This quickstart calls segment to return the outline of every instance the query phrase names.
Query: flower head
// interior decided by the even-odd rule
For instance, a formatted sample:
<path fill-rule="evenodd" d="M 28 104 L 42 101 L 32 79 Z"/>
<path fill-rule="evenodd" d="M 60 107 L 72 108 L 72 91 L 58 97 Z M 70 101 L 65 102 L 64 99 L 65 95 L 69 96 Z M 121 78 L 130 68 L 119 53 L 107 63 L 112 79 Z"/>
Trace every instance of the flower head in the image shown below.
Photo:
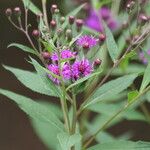
<path fill-rule="evenodd" d="M 92 71 L 93 70 L 91 65 L 89 61 L 86 59 L 84 59 L 80 61 L 75 61 L 73 65 L 72 66 L 72 75 L 75 80 L 81 77 L 83 77 L 89 75 Z"/>
<path fill-rule="evenodd" d="M 104 28 L 103 30 L 102 20 L 103 20 L 107 23 L 108 27 L 112 30 L 115 30 L 117 28 L 118 24 L 116 20 L 114 18 L 109 8 L 105 7 L 103 7 L 97 12 L 100 14 L 96 14 L 98 13 L 94 10 L 92 8 L 89 13 L 89 15 L 86 20 L 85 22 L 86 26 L 99 32 L 103 32 Z"/>
<path fill-rule="evenodd" d="M 147 64 L 148 62 L 148 60 L 145 55 L 144 52 L 140 52 L 139 54 L 139 58 L 142 62 L 143 64 Z"/>
<path fill-rule="evenodd" d="M 93 37 L 94 36 L 85 35 L 83 36 L 81 36 L 77 41 L 77 45 L 84 47 L 86 46 L 87 48 L 87 44 L 89 48 L 91 48 L 95 46 L 96 46 L 96 45 L 98 41 L 99 40 Z"/>
<path fill-rule="evenodd" d="M 64 50 L 62 51 L 61 52 L 61 59 L 64 59 L 75 58 L 76 54 L 76 52 L 72 52 L 69 50 Z M 52 53 L 51 59 L 54 61 L 58 61 L 58 55 L 59 54 L 55 53 L 53 55 Z"/>
<path fill-rule="evenodd" d="M 71 67 L 69 63 L 65 63 L 62 68 L 62 74 L 63 80 L 67 80 L 71 79 L 72 74 Z M 59 66 L 55 64 L 50 64 L 48 67 L 49 70 L 56 75 L 60 76 Z M 54 77 L 54 76 L 49 74 L 48 77 L 56 84 L 60 84 L 60 82 L 58 78 Z"/>

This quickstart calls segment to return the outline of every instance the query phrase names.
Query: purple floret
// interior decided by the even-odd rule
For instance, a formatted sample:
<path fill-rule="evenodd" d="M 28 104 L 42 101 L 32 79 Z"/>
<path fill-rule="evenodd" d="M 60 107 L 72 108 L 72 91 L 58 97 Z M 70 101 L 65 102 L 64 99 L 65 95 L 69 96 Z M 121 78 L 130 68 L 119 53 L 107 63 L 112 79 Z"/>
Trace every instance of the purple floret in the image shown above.
<path fill-rule="evenodd" d="M 75 80 L 76 80 L 81 77 L 83 77 L 89 75 L 92 71 L 93 70 L 91 65 L 89 61 L 86 59 L 85 59 L 81 61 L 75 61 L 73 65 L 72 66 L 72 75 Z"/>
<path fill-rule="evenodd" d="M 64 59 L 75 58 L 76 54 L 75 52 L 71 52 L 70 50 L 62 50 L 61 53 L 61 59 Z M 55 53 L 53 55 L 52 53 L 51 59 L 54 61 L 58 61 L 58 55 L 59 54 Z"/>
<path fill-rule="evenodd" d="M 86 20 L 85 22 L 86 26 L 99 32 L 103 32 L 104 29 L 103 28 L 102 20 L 103 20 L 107 23 L 108 27 L 112 30 L 114 30 L 118 27 L 118 23 L 117 22 L 114 18 L 109 8 L 105 7 L 103 7 L 97 12 L 100 14 L 96 14 L 98 13 L 93 9 L 90 10 L 89 15 Z"/>
<path fill-rule="evenodd" d="M 80 47 L 84 47 L 87 43 L 90 49 L 91 48 L 97 45 L 98 39 L 94 38 L 93 36 L 85 35 L 83 36 L 81 36 L 77 41 L 77 45 L 82 46 Z"/>

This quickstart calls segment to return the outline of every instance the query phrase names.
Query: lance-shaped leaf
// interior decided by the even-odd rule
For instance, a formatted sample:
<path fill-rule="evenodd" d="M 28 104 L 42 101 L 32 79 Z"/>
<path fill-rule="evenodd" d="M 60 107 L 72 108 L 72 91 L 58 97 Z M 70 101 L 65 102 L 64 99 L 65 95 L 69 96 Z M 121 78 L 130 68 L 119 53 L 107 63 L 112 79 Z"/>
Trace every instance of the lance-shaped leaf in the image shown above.
<path fill-rule="evenodd" d="M 57 117 L 55 114 L 45 107 L 44 107 L 38 103 L 29 98 L 26 97 L 7 90 L 0 89 L 0 94 L 1 94 L 9 98 L 15 102 L 20 108 L 21 109 L 32 118 L 40 120 L 42 122 L 46 122 L 44 123 L 50 124 L 55 127 L 61 132 L 64 130 L 63 124 L 62 123 Z"/>
<path fill-rule="evenodd" d="M 10 47 L 16 47 L 26 52 L 37 55 L 36 51 L 31 48 L 28 47 L 21 44 L 15 43 L 11 43 L 13 44 L 8 45 L 8 49 Z"/>
<path fill-rule="evenodd" d="M 32 117 L 31 122 L 32 126 L 34 129 L 36 133 L 43 143 L 50 149 L 60 149 L 60 145 L 56 135 L 61 132 L 56 128 L 56 127 L 50 124 L 48 124 L 45 122 L 41 122 L 41 121 L 37 119 L 33 119 Z M 62 119 L 62 114 L 61 110 L 57 105 L 50 103 L 44 102 L 44 104 L 41 100 L 40 104 L 44 106 L 42 107 L 46 107 L 46 109 L 50 110 L 57 116 Z"/>
<path fill-rule="evenodd" d="M 130 75 L 126 75 L 122 77 L 116 79 L 108 82 L 101 86 L 102 87 L 97 88 L 97 89 L 89 99 L 89 100 L 84 107 L 84 108 L 92 104 L 97 103 L 104 99 L 106 99 L 117 94 L 118 94 L 129 87 L 133 82 L 138 75 L 139 74 L 132 74 Z"/>
<path fill-rule="evenodd" d="M 68 87 L 66 90 L 70 90 L 68 89 L 72 88 L 77 85 L 95 76 L 100 74 L 102 71 L 101 69 L 100 71 L 93 73 L 90 75 L 84 77 L 78 80 L 74 83 L 69 86 Z"/>
<path fill-rule="evenodd" d="M 30 58 L 32 62 L 32 63 L 36 70 L 38 74 L 42 80 L 46 87 L 47 88 L 53 91 L 53 94 L 54 92 L 56 96 L 57 95 L 59 97 L 63 96 L 61 95 L 61 91 L 59 87 L 52 82 L 47 76 L 45 73 L 45 72 L 42 67 L 37 61 L 32 58 Z"/>
<path fill-rule="evenodd" d="M 81 135 L 78 133 L 71 135 L 67 134 L 69 133 L 61 132 L 63 133 L 59 133 L 57 136 L 58 139 L 60 143 L 61 147 L 62 150 L 71 150 L 69 149 L 81 140 Z"/>
<path fill-rule="evenodd" d="M 150 142 L 144 142 L 140 141 L 136 142 L 128 141 L 116 141 L 112 142 L 99 144 L 90 148 L 86 149 L 89 150 L 149 150 L 150 148 Z"/>
<path fill-rule="evenodd" d="M 109 54 L 113 62 L 115 62 L 117 59 L 120 53 L 120 52 L 116 43 L 114 39 L 113 35 L 111 31 L 104 22 L 104 26 L 106 35 L 106 42 Z"/>
<path fill-rule="evenodd" d="M 35 92 L 39 92 L 38 93 L 47 95 L 52 96 L 57 96 L 53 91 L 48 88 L 47 89 L 41 78 L 37 73 L 31 72 L 26 70 L 22 70 L 20 69 L 7 66 L 4 66 L 5 69 L 13 73 L 22 84 L 28 88 Z"/>
<path fill-rule="evenodd" d="M 34 3 L 30 1 L 32 0 L 22 0 L 25 7 L 27 8 L 35 14 L 38 15 L 36 14 L 41 14 L 42 13 L 38 7 L 33 4 Z"/>
<path fill-rule="evenodd" d="M 145 71 L 142 83 L 140 90 L 141 91 L 143 91 L 147 86 L 150 82 L 150 63 L 149 63 Z"/>

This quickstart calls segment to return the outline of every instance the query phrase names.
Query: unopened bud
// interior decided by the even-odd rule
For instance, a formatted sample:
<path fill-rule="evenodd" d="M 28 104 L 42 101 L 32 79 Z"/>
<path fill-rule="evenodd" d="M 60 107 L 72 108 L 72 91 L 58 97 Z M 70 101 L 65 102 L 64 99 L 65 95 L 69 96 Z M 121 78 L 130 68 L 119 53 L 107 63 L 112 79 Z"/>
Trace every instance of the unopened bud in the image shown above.
<path fill-rule="evenodd" d="M 142 24 L 140 25 L 145 25 L 145 22 L 146 24 L 149 20 L 149 18 L 144 14 L 140 14 L 138 18 L 138 22 Z"/>
<path fill-rule="evenodd" d="M 42 57 L 45 59 L 49 59 L 51 56 L 49 52 L 42 52 Z"/>
<path fill-rule="evenodd" d="M 122 25 L 122 28 L 125 29 L 128 27 L 128 22 L 126 21 L 124 21 Z"/>
<path fill-rule="evenodd" d="M 70 25 L 74 24 L 75 18 L 74 16 L 69 16 L 69 20 L 68 18 Z"/>
<path fill-rule="evenodd" d="M 96 59 L 94 62 L 94 68 L 98 68 L 101 64 L 103 62 L 99 59 Z"/>
<path fill-rule="evenodd" d="M 33 30 L 32 35 L 33 36 L 37 39 L 40 37 L 40 33 L 39 30 L 35 30 L 37 29 Z"/>
<path fill-rule="evenodd" d="M 63 30 L 64 29 L 60 28 L 57 30 L 57 34 L 59 37 L 62 36 Z"/>
<path fill-rule="evenodd" d="M 63 24 L 65 21 L 65 17 L 61 17 L 60 19 L 60 23 Z"/>
<path fill-rule="evenodd" d="M 20 7 L 16 7 L 15 9 L 14 7 L 14 14 L 18 17 L 22 16 L 21 15 L 21 11 Z"/>
<path fill-rule="evenodd" d="M 55 9 L 54 13 L 57 14 L 59 14 L 60 10 L 59 9 Z"/>
<path fill-rule="evenodd" d="M 135 2 L 133 1 L 129 1 L 127 4 L 126 8 L 128 13 L 130 13 L 134 7 L 135 6 Z"/>
<path fill-rule="evenodd" d="M 56 9 L 57 9 L 57 5 L 55 4 L 54 3 L 51 7 L 51 13 L 54 14 Z"/>
<path fill-rule="evenodd" d="M 76 21 L 77 31 L 80 32 L 82 28 L 83 24 L 83 20 L 81 19 L 77 19 Z"/>
<path fill-rule="evenodd" d="M 72 37 L 72 30 L 71 29 L 67 29 L 66 32 L 66 36 L 68 41 L 71 41 Z"/>
<path fill-rule="evenodd" d="M 106 40 L 106 36 L 105 35 L 101 33 L 99 36 L 99 41 L 100 43 L 105 41 Z"/>
<path fill-rule="evenodd" d="M 57 25 L 55 20 L 52 20 L 50 23 L 51 28 L 54 29 L 55 29 Z"/>
<path fill-rule="evenodd" d="M 88 49 L 90 48 L 89 43 L 84 43 L 83 45 L 83 49 L 89 50 Z"/>
<path fill-rule="evenodd" d="M 11 17 L 12 13 L 12 10 L 9 8 L 7 8 L 5 12 L 5 13 L 7 17 Z"/>

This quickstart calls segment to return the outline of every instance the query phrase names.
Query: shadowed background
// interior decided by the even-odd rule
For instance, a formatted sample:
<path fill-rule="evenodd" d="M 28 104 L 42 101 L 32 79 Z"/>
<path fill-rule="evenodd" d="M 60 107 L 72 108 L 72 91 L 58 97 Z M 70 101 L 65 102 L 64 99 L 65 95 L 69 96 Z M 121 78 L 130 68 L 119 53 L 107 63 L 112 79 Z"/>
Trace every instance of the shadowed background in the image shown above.
<path fill-rule="evenodd" d="M 35 134 L 25 113 L 24 113 L 13 103 L 9 99 L 5 97 L 0 95 L 0 150 L 47 150 L 46 146 L 45 146 Z M 22 4 L 20 0 L 0 0 L 0 57 L 0 65 L 1 64 L 5 64 L 9 66 L 12 66 L 24 69 L 33 70 L 32 66 L 26 62 L 27 55 L 23 52 L 15 48 L 11 48 L 7 49 L 7 45 L 13 42 L 24 43 L 28 44 L 28 43 L 24 35 L 18 31 L 10 24 L 5 16 L 4 12 L 6 8 L 10 7 L 11 8 L 18 6 L 22 8 Z M 32 92 L 23 86 L 16 79 L 11 73 L 4 70 L 1 65 L 0 66 L 0 88 L 8 89 L 35 99 L 48 99 L 48 97 L 39 95 Z M 109 129 L 115 136 L 128 130 L 137 129 L 133 140 L 137 140 L 137 139 L 150 141 L 150 129 L 148 124 L 140 122 L 125 121 L 120 124 L 110 129 Z M 34 28 L 36 28 L 36 17 L 31 15 L 30 15 L 29 19 Z M 40 7 L 40 0 L 34 0 L 32 1 Z M 55 1 L 49 0 L 48 7 L 50 10 L 50 3 L 54 3 Z"/>

